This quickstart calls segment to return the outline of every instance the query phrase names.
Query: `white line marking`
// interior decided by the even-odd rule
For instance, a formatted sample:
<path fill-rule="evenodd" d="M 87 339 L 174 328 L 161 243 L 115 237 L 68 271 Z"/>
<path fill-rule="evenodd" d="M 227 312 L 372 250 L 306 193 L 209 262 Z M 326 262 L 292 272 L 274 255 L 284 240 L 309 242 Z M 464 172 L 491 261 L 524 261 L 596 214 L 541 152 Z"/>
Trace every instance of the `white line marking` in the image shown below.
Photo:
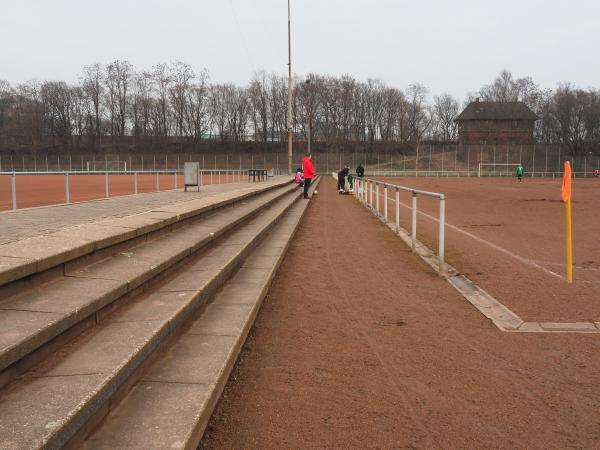
<path fill-rule="evenodd" d="M 477 236 L 449 223 L 446 220 L 446 226 L 492 248 L 513 258 L 524 264 L 542 271 L 547 274 L 558 278 L 565 281 L 565 277 L 536 263 L 535 261 L 518 255 L 504 248 Z M 418 213 L 438 223 L 439 219 L 424 212 L 417 210 Z M 412 207 L 400 201 L 400 205 L 411 211 Z M 395 204 L 395 198 L 388 196 L 388 199 L 392 199 Z"/>

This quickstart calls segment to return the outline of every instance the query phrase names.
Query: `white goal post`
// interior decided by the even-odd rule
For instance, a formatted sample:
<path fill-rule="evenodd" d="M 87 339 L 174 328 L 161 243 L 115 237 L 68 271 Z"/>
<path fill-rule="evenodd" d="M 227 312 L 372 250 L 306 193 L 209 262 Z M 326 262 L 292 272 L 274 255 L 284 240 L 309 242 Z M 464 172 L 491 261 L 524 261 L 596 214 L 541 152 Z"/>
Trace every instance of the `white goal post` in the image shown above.
<path fill-rule="evenodd" d="M 478 177 L 481 177 L 482 171 L 482 167 L 491 166 L 494 168 L 494 172 L 496 172 L 496 170 L 495 170 L 497 166 L 504 167 L 515 167 L 515 168 L 521 164 L 522 163 L 484 163 L 480 162 L 478 165 Z"/>
<path fill-rule="evenodd" d="M 118 161 L 94 160 L 87 160 L 86 163 L 86 167 L 88 172 L 102 172 L 106 171 L 125 172 L 127 171 L 127 162 L 122 160 Z"/>

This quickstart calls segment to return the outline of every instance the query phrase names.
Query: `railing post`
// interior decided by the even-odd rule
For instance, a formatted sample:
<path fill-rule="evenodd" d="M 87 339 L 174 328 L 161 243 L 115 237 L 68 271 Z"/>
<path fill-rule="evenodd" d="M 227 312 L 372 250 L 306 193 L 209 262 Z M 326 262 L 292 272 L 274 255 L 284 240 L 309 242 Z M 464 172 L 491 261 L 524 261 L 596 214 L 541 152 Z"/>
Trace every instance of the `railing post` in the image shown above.
<path fill-rule="evenodd" d="M 387 196 L 388 192 L 388 188 L 387 184 L 384 184 L 384 220 L 387 224 L 388 210 L 388 200 Z"/>
<path fill-rule="evenodd" d="M 15 210 L 17 209 L 17 204 L 16 185 L 16 173 L 13 171 L 11 182 L 12 203 L 12 209 Z"/>
<path fill-rule="evenodd" d="M 439 213 L 439 240 L 438 255 L 439 275 L 444 277 L 445 273 L 445 269 L 444 260 L 445 256 L 444 252 L 445 240 L 445 197 L 443 194 L 440 198 Z"/>
<path fill-rule="evenodd" d="M 376 194 L 376 215 L 379 216 L 379 183 L 377 182 L 375 182 Z"/>
<path fill-rule="evenodd" d="M 400 212 L 399 214 L 400 208 L 399 189 L 400 188 L 396 187 L 396 193 L 395 197 L 396 205 L 395 218 L 396 232 L 399 233 L 400 229 Z"/>
<path fill-rule="evenodd" d="M 369 206 L 372 210 L 373 208 L 373 181 L 370 181 L 369 184 L 370 184 L 369 201 Z"/>
<path fill-rule="evenodd" d="M 213 182 L 213 172 L 211 169 L 210 174 L 210 183 L 212 186 Z"/>
<path fill-rule="evenodd" d="M 160 192 L 160 185 L 159 176 L 159 172 L 156 172 L 156 192 Z"/>
<path fill-rule="evenodd" d="M 218 184 L 221 184 L 221 172 L 219 169 L 218 176 Z"/>
<path fill-rule="evenodd" d="M 412 244 L 412 248 L 413 252 L 416 251 L 416 244 L 417 234 L 416 230 L 417 224 L 417 193 L 413 191 L 412 194 L 412 221 L 411 230 Z"/>
<path fill-rule="evenodd" d="M 70 204 L 70 200 L 69 181 L 69 172 L 65 173 L 65 185 L 66 203 L 67 205 Z"/>
<path fill-rule="evenodd" d="M 137 194 L 138 194 L 138 174 L 136 171 L 134 174 L 134 193 Z"/>
<path fill-rule="evenodd" d="M 105 172 L 105 198 L 109 198 L 109 176 L 108 172 Z"/>
<path fill-rule="evenodd" d="M 177 189 L 177 172 L 174 172 L 174 189 Z"/>

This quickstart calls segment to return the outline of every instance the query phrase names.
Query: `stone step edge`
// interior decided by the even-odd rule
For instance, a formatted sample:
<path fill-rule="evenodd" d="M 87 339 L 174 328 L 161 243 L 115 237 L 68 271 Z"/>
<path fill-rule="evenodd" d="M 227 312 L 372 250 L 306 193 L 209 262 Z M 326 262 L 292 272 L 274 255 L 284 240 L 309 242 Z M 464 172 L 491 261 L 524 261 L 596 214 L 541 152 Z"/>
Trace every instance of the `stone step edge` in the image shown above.
<path fill-rule="evenodd" d="M 101 302 L 94 306 L 84 317 L 81 313 L 81 308 L 69 315 L 65 314 L 61 320 L 52 322 L 49 326 L 39 329 L 36 334 L 29 336 L 19 343 L 0 352 L 0 388 L 6 385 L 60 347 L 87 329 L 99 323 L 102 319 L 97 315 L 105 310 L 110 309 L 115 305 L 140 293 L 150 287 L 156 282 L 176 271 L 188 260 L 195 257 L 206 247 L 214 244 L 225 237 L 241 224 L 250 220 L 262 211 L 279 201 L 295 189 L 282 188 L 282 192 L 249 213 L 232 222 L 212 235 L 205 236 L 194 243 L 190 243 L 189 252 L 177 254 L 163 262 L 158 270 L 153 271 L 151 278 L 145 280 L 138 285 L 132 285 L 128 282 L 122 282 L 127 285 L 124 293 L 114 298 L 108 297 L 105 302 Z M 119 290 L 114 288 L 113 293 Z M 152 241 L 147 243 L 152 246 Z"/>
<path fill-rule="evenodd" d="M 284 213 L 285 215 L 294 214 L 293 208 L 299 208 L 300 210 L 290 234 L 286 238 L 286 243 L 277 256 L 275 263 L 266 276 L 256 298 L 251 299 L 254 301 L 248 320 L 244 323 L 240 334 L 234 337 L 234 342 L 226 357 L 222 362 L 217 381 L 211 384 L 212 390 L 204 403 L 199 405 L 199 409 L 195 415 L 195 422 L 191 423 L 187 435 L 177 440 L 177 448 L 196 449 L 202 437 L 215 408 L 220 400 L 223 391 L 226 385 L 250 330 L 253 325 L 274 278 L 300 225 L 302 219 L 311 202 L 296 202 Z M 120 407 L 116 405 L 98 425 L 86 438 L 91 436 L 102 429 L 102 425 L 112 418 L 111 414 Z M 146 369 L 145 376 L 155 367 L 161 364 L 161 356 Z M 311 187 L 311 192 L 315 190 L 320 180 L 318 177 Z M 94 444 L 87 440 L 84 448 L 95 448 Z M 210 304 L 218 304 L 220 294 L 218 293 Z M 259 250 L 261 245 L 269 239 L 268 233 L 256 249 Z M 134 445 L 130 448 L 146 448 L 142 445 L 138 446 Z M 176 345 L 177 341 L 173 341 L 170 345 Z M 139 411 L 140 415 L 144 415 L 144 411 Z M 270 231 L 275 231 L 276 224 Z M 138 382 L 144 381 L 142 376 Z M 151 391 L 145 395 L 152 395 Z M 121 415 L 117 420 L 123 419 Z M 137 382 L 132 388 L 136 388 Z M 107 448 L 104 444 L 101 448 Z M 124 395 L 123 400 L 128 397 Z M 252 252 L 247 257 L 251 256 Z"/>
<path fill-rule="evenodd" d="M 242 193 L 237 195 L 217 194 L 200 199 L 195 199 L 170 206 L 165 206 L 142 213 L 115 219 L 106 219 L 93 223 L 75 226 L 46 236 L 29 238 L 0 246 L 0 259 L 4 260 L 6 267 L 0 266 L 0 300 L 4 297 L 6 285 L 43 273 L 81 258 L 123 243 L 158 232 L 164 229 L 199 217 L 216 209 L 232 205 L 249 198 L 289 184 L 289 181 L 277 180 L 264 185 L 242 188 Z M 48 245 L 49 241 L 56 247 L 37 259 L 24 256 L 27 245 L 35 247 L 41 244 Z M 97 227 L 103 227 L 104 234 L 101 238 L 90 240 L 84 237 Z M 81 236 L 74 238 L 71 234 L 78 231 Z"/>
<path fill-rule="evenodd" d="M 65 446 L 72 448 L 77 448 L 77 444 L 94 425 L 97 421 L 101 420 L 108 411 L 108 404 L 112 408 L 123 398 L 136 381 L 140 378 L 147 368 L 145 362 L 163 348 L 186 320 L 190 318 L 195 311 L 226 282 L 258 244 L 278 222 L 294 204 L 300 196 L 300 192 L 291 195 L 289 203 L 281 211 L 253 236 L 251 240 L 231 259 L 221 271 L 217 274 L 200 290 L 194 295 L 188 304 L 194 304 L 193 307 L 184 307 L 180 308 L 177 315 L 165 321 L 165 325 L 146 341 L 145 346 L 137 349 L 136 354 L 141 356 L 132 358 L 107 380 L 93 392 L 75 412 L 71 411 L 60 427 L 54 430 L 44 441 L 44 448 L 61 448 Z M 120 384 L 114 382 L 118 378 L 122 380 Z M 177 324 L 173 329 L 170 324 Z"/>

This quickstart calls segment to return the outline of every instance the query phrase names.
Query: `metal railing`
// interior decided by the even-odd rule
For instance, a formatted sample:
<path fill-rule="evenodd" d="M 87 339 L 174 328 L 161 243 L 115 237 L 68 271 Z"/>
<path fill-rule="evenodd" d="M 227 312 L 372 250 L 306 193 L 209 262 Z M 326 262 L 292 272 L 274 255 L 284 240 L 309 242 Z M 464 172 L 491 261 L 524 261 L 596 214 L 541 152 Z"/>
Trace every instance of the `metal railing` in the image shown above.
<path fill-rule="evenodd" d="M 443 171 L 439 170 L 425 170 L 413 171 L 409 170 L 405 171 L 401 170 L 386 170 L 368 171 L 368 175 L 372 177 L 406 178 L 413 177 L 515 177 L 514 171 L 499 170 L 486 170 L 457 171 L 447 170 Z M 533 172 L 526 171 L 523 178 L 562 178 L 564 172 L 538 171 Z M 585 172 L 581 171 L 572 172 L 573 178 L 593 178 L 598 176 L 592 171 Z"/>
<path fill-rule="evenodd" d="M 367 178 L 355 179 L 354 191 L 355 195 L 363 205 L 372 210 L 375 215 L 387 224 L 389 210 L 388 205 L 389 201 L 388 196 L 389 189 L 393 189 L 395 192 L 394 204 L 395 202 L 395 227 L 396 233 L 400 234 L 400 209 L 401 205 L 400 200 L 400 191 L 410 192 L 412 198 L 411 211 L 411 223 L 410 236 L 412 251 L 415 252 L 417 247 L 417 196 L 422 195 L 439 199 L 439 217 L 438 240 L 438 272 L 440 276 L 445 276 L 445 195 L 442 193 L 431 192 L 393 184 Z M 380 186 L 383 190 L 383 212 L 380 208 Z M 373 200 L 374 189 L 375 191 L 375 204 Z"/>
<path fill-rule="evenodd" d="M 65 195 L 64 193 L 65 204 L 71 204 L 71 177 L 76 175 L 81 176 L 104 176 L 104 198 L 110 198 L 111 194 L 110 187 L 110 176 L 133 176 L 133 194 L 137 195 L 139 192 L 138 186 L 139 184 L 138 179 L 140 175 L 155 175 L 155 192 L 161 192 L 161 187 L 160 182 L 161 176 L 169 175 L 173 175 L 173 188 L 164 190 L 173 190 L 178 189 L 178 177 L 183 175 L 183 172 L 175 170 L 150 170 L 144 171 L 138 170 L 134 171 L 124 170 L 104 170 L 100 171 L 82 170 L 73 170 L 71 171 L 0 171 L 0 176 L 9 176 L 10 180 L 11 202 L 12 210 L 18 209 L 17 204 L 18 197 L 17 186 L 18 188 L 17 178 L 24 176 L 64 176 L 65 184 Z M 200 185 L 209 184 L 222 184 L 223 178 L 226 182 L 240 182 L 246 180 L 248 176 L 248 169 L 210 170 L 200 170 Z"/>

